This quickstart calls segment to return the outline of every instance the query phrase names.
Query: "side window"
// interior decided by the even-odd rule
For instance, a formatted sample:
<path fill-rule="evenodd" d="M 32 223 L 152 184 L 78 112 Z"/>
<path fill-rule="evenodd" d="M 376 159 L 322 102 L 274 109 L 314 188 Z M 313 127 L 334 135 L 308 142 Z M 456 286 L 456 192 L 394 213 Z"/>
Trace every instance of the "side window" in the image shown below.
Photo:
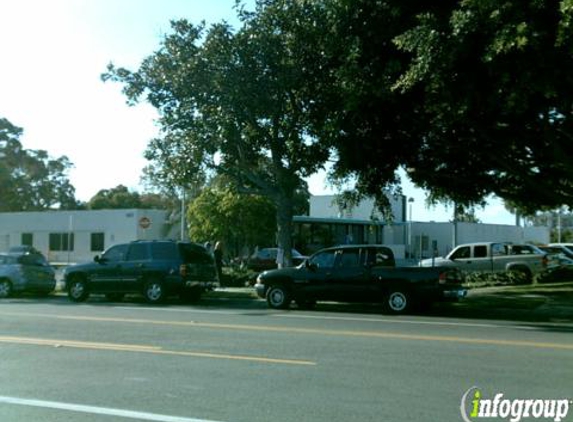
<path fill-rule="evenodd" d="M 317 268 L 331 268 L 334 266 L 335 258 L 335 251 L 326 251 L 313 256 L 310 261 L 310 264 L 316 265 Z"/>
<path fill-rule="evenodd" d="M 117 245 L 112 247 L 102 254 L 102 258 L 108 261 L 114 262 L 117 261 L 123 261 L 125 260 L 129 244 L 124 244 L 122 245 Z"/>
<path fill-rule="evenodd" d="M 360 259 L 359 261 L 360 253 L 359 255 L 360 249 L 348 249 L 346 250 L 342 250 L 338 258 L 337 263 L 337 267 L 344 268 L 354 268 L 360 266 Z"/>
<path fill-rule="evenodd" d="M 368 248 L 368 259 L 367 263 L 369 266 L 380 267 L 394 267 L 395 263 L 392 251 L 388 249 L 384 248 Z"/>
<path fill-rule="evenodd" d="M 149 259 L 148 248 L 148 244 L 142 243 L 133 243 L 130 247 L 127 257 L 127 261 L 136 261 L 147 260 Z"/>
<path fill-rule="evenodd" d="M 213 265 L 213 257 L 206 249 L 201 246 L 190 244 L 181 243 L 179 246 L 179 250 L 181 254 L 183 261 L 187 264 L 206 264 Z"/>
<path fill-rule="evenodd" d="M 158 260 L 172 260 L 177 257 L 176 244 L 169 242 L 160 242 L 151 244 L 151 254 L 153 259 Z"/>
<path fill-rule="evenodd" d="M 474 249 L 474 257 L 477 258 L 486 258 L 487 256 L 487 246 L 483 245 L 484 246 L 480 245 L 481 246 L 475 246 Z"/>
<path fill-rule="evenodd" d="M 457 251 L 456 250 L 452 256 L 452 259 L 463 259 L 470 258 L 470 247 L 461 247 Z"/>
<path fill-rule="evenodd" d="M 508 253 L 506 244 L 498 243 L 491 245 L 492 252 L 492 256 L 498 256 L 507 255 Z"/>

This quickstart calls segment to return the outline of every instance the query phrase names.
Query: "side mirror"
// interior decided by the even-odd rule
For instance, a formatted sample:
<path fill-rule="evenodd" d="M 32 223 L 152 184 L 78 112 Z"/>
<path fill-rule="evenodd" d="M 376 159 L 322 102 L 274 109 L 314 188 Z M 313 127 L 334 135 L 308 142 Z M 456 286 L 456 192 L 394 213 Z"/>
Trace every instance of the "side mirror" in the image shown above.
<path fill-rule="evenodd" d="M 101 259 L 102 258 L 98 255 L 96 255 L 93 260 L 95 261 L 93 262 L 100 263 Z"/>

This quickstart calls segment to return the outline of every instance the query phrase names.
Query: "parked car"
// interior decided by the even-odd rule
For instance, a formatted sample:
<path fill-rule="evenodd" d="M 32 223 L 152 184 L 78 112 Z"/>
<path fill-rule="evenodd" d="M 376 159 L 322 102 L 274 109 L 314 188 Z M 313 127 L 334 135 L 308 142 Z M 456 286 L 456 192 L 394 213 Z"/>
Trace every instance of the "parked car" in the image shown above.
<path fill-rule="evenodd" d="M 456 300 L 465 296 L 466 292 L 457 276 L 458 271 L 442 268 L 395 267 L 395 259 L 391 249 L 383 245 L 345 245 L 321 250 L 314 254 L 301 266 L 294 268 L 285 268 L 265 271 L 258 276 L 255 288 L 259 297 L 266 299 L 269 307 L 279 309 L 288 308 L 293 300 L 301 307 L 311 306 L 317 301 L 323 300 L 345 302 L 380 302 L 389 313 L 405 313 L 415 305 L 428 305 L 436 301 Z"/>
<path fill-rule="evenodd" d="M 134 242 L 115 245 L 106 250 L 102 255 L 94 257 L 94 262 L 70 266 L 64 270 L 64 278 L 69 299 L 76 302 L 85 301 L 91 293 L 103 293 L 111 300 L 121 300 L 125 294 L 142 294 L 149 303 L 157 303 L 172 295 L 178 295 L 187 300 L 198 300 L 203 292 L 214 287 L 217 279 L 214 260 L 211 254 L 201 245 L 189 242 L 163 241 L 134 241 Z"/>
<path fill-rule="evenodd" d="M 0 254 L 0 298 L 6 298 L 17 292 L 29 292 L 41 294 L 49 294 L 55 289 L 56 285 L 55 272 L 46 259 L 42 254 L 37 251 L 33 253 L 25 252 L 26 253 L 15 252 L 4 254 Z"/>
<path fill-rule="evenodd" d="M 573 244 L 563 243 L 550 243 L 550 245 L 539 247 L 544 250 L 548 253 L 555 254 L 563 254 L 569 258 L 573 259 Z"/>
<path fill-rule="evenodd" d="M 261 272 L 267 270 L 277 268 L 277 264 L 278 248 L 263 248 L 252 254 L 247 263 L 247 268 L 257 272 Z M 303 263 L 308 257 L 303 255 L 295 249 L 292 249 L 292 260 L 293 266 L 297 266 Z"/>
<path fill-rule="evenodd" d="M 436 267 L 455 268 L 466 273 L 477 272 L 482 273 L 512 273 L 521 276 L 525 282 L 531 282 L 534 276 L 540 274 L 546 270 L 548 262 L 548 256 L 533 245 L 517 245 L 506 242 L 484 242 L 480 243 L 463 244 L 456 247 L 445 257 L 437 257 L 420 261 L 420 267 Z"/>
<path fill-rule="evenodd" d="M 561 245 L 555 245 L 553 246 L 540 246 L 540 249 L 548 254 L 549 262 L 547 271 L 539 281 L 543 282 L 564 281 L 568 281 L 573 280 L 573 252 L 571 252 L 569 248 Z"/>

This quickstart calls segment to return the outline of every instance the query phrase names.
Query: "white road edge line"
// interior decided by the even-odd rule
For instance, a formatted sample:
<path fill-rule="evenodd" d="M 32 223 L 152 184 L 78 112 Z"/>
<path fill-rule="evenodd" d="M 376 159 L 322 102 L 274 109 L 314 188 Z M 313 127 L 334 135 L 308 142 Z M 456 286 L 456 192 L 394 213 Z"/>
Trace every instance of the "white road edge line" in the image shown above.
<path fill-rule="evenodd" d="M 91 414 L 113 416 L 139 420 L 163 422 L 218 422 L 210 420 L 164 415 L 128 410 L 74 404 L 58 402 L 18 398 L 12 397 L 0 396 L 0 403 L 33 407 L 45 408 L 85 413 Z"/>

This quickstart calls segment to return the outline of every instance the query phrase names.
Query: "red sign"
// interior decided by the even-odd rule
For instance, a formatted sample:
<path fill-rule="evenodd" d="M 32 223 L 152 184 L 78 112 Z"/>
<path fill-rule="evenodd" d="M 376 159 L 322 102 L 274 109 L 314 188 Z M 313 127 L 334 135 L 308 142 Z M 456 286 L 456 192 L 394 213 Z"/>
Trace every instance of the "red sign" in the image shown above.
<path fill-rule="evenodd" d="M 151 225 L 151 220 L 147 217 L 144 216 L 139 219 L 139 226 L 143 229 L 148 229 Z"/>

